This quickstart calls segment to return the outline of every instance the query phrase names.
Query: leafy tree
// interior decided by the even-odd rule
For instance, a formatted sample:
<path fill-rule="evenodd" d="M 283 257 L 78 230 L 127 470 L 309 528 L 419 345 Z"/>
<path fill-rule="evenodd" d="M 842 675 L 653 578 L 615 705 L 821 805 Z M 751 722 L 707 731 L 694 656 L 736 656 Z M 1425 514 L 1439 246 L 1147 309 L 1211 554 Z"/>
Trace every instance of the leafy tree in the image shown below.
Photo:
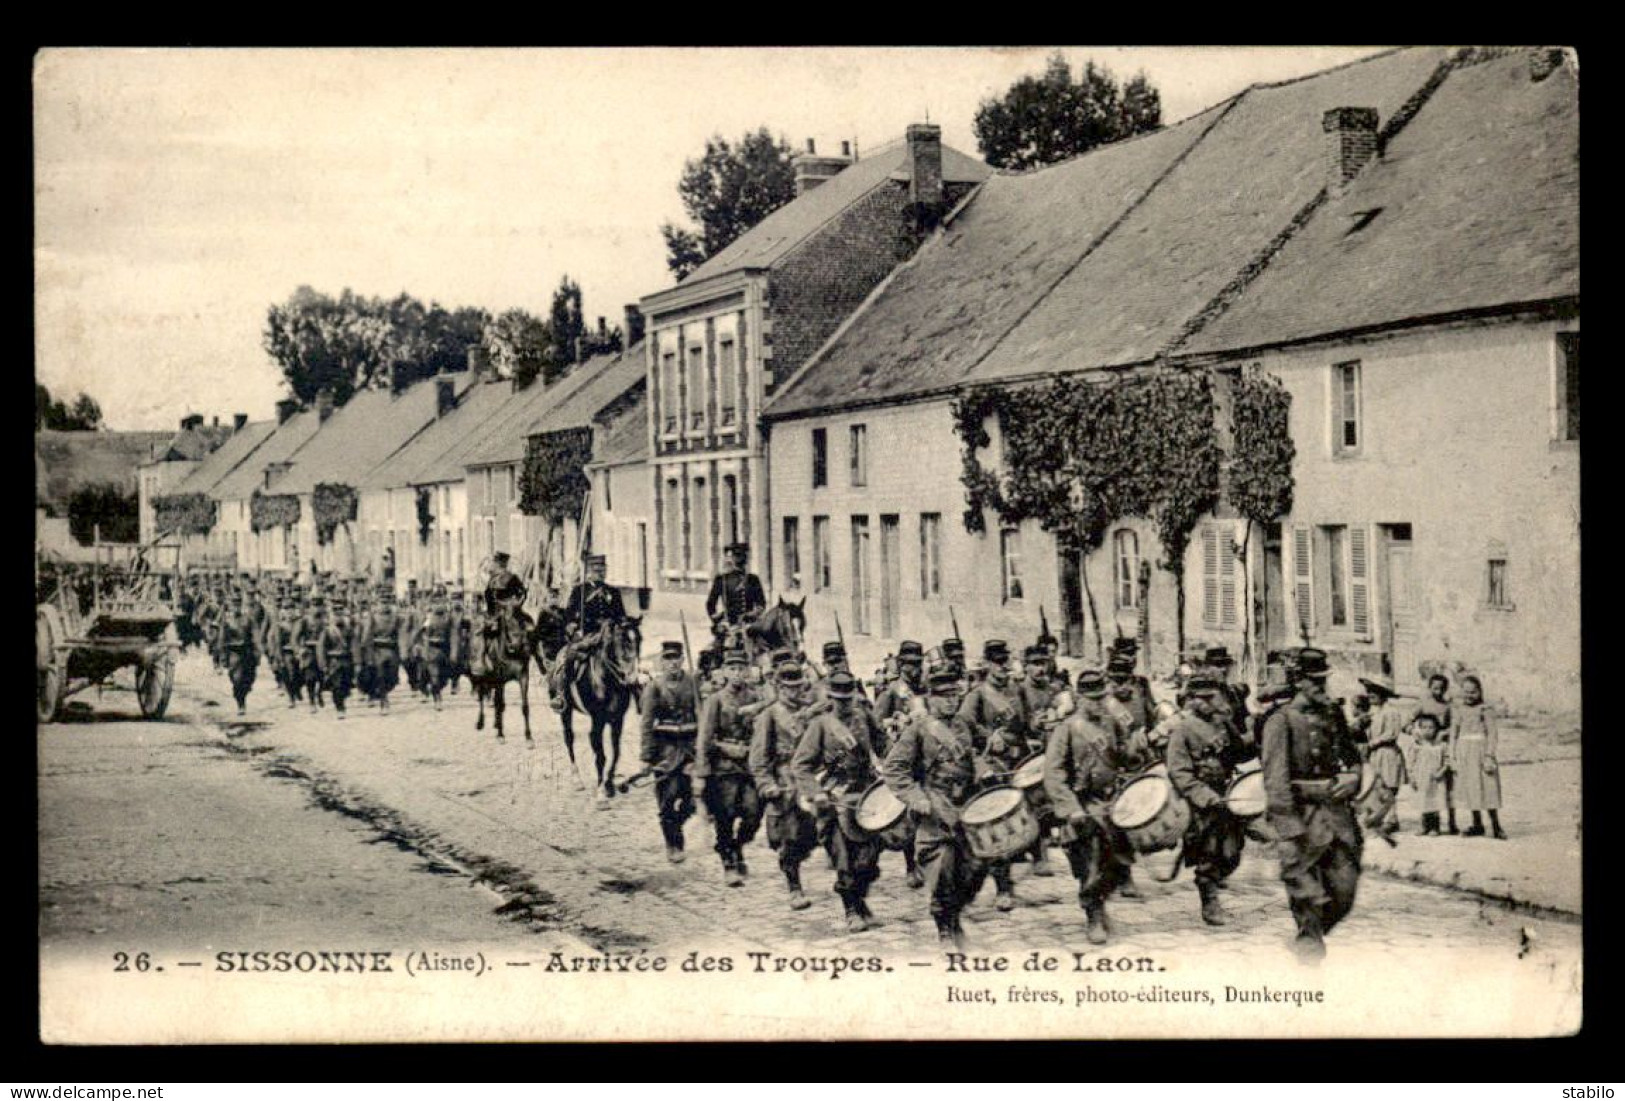
<path fill-rule="evenodd" d="M 97 402 L 87 394 L 80 393 L 71 406 L 59 398 L 53 398 L 48 388 L 36 381 L 36 399 L 35 426 L 36 430 L 88 431 L 100 428 L 102 424 L 102 412 Z"/>
<path fill-rule="evenodd" d="M 587 332 L 582 312 L 582 294 L 579 286 L 566 274 L 553 294 L 548 324 L 552 348 L 543 372 L 544 382 L 549 384 L 565 374 L 577 360 L 577 341 Z"/>
<path fill-rule="evenodd" d="M 139 504 L 136 492 L 109 483 L 96 483 L 82 486 L 72 492 L 68 498 L 67 509 L 70 533 L 81 543 L 90 544 L 98 525 L 103 542 L 133 543 L 139 541 Z"/>
<path fill-rule="evenodd" d="M 668 267 L 679 281 L 796 195 L 790 145 L 782 138 L 775 139 L 765 126 L 743 135 L 735 145 L 718 135 L 707 141 L 704 155 L 686 163 L 677 187 L 686 212 L 698 228 L 692 229 L 667 223 L 660 227 L 668 248 Z"/>
<path fill-rule="evenodd" d="M 1161 127 L 1160 95 L 1142 72 L 1120 87 L 1110 70 L 1087 61 L 1076 78 L 1060 51 L 1050 57 L 1043 74 L 1021 77 L 1001 96 L 983 100 L 973 122 L 979 149 L 988 163 L 998 168 L 1023 170 L 1068 159 L 1097 147 Z"/>
<path fill-rule="evenodd" d="M 546 323 L 521 309 L 511 309 L 485 322 L 482 337 L 482 343 L 490 362 L 498 373 L 517 381 L 521 387 L 526 387 L 539 376 L 552 353 L 551 335 Z"/>

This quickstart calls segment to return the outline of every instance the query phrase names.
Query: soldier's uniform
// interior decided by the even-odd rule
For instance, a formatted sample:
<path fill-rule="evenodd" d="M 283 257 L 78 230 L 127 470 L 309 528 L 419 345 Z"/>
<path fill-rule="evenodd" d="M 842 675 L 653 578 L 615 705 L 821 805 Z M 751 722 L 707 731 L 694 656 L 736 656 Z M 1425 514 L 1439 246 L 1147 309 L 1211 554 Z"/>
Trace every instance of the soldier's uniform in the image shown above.
<path fill-rule="evenodd" d="M 451 625 L 451 666 L 449 672 L 449 682 L 451 694 L 456 695 L 459 689 L 459 678 L 469 676 L 472 647 L 472 622 L 459 593 L 453 597 L 450 611 Z"/>
<path fill-rule="evenodd" d="M 798 663 L 786 662 L 774 669 L 778 693 L 771 705 L 756 717 L 748 764 L 765 807 L 765 830 L 770 847 L 778 853 L 779 866 L 786 879 L 792 909 L 802 909 L 809 905 L 801 888 L 800 867 L 817 843 L 816 823 L 812 815 L 799 804 L 789 766 L 804 730 L 807 697 L 805 675 Z"/>
<path fill-rule="evenodd" d="M 791 775 L 803 800 L 813 803 L 817 817 L 819 836 L 836 869 L 835 891 L 844 904 L 849 932 L 863 931 L 872 915 L 865 901 L 870 885 L 878 875 L 879 840 L 858 826 L 855 816 L 861 798 L 878 777 L 877 761 L 884 752 L 883 735 L 867 706 L 859 703 L 855 695 L 856 681 L 848 671 L 837 671 L 828 677 L 826 688 L 832 708 L 809 721 L 791 760 Z"/>
<path fill-rule="evenodd" d="M 436 710 L 442 707 L 441 694 L 451 674 L 454 623 L 446 605 L 444 591 L 437 590 L 429 607 L 423 618 L 420 639 L 424 663 L 423 675 L 427 689 L 433 698 Z"/>
<path fill-rule="evenodd" d="M 241 607 L 228 613 L 222 624 L 222 647 L 226 656 L 227 670 L 239 716 L 246 712 L 246 700 L 252 688 L 257 670 L 259 657 L 259 646 L 253 622 Z"/>
<path fill-rule="evenodd" d="M 748 663 L 743 650 L 731 650 L 724 659 L 736 678 L 728 687 L 707 696 L 700 710 L 694 777 L 701 785 L 701 795 L 712 819 L 716 837 L 716 850 L 722 861 L 727 883 L 731 886 L 741 885 L 747 870 L 742 851 L 754 838 L 762 820 L 762 802 L 750 772 L 749 757 L 755 716 L 767 705 L 761 694 L 741 677 Z"/>
<path fill-rule="evenodd" d="M 321 636 L 326 626 L 323 597 L 313 596 L 305 613 L 295 625 L 291 642 L 298 661 L 298 684 L 307 692 L 311 711 L 316 712 L 323 702 L 322 689 L 323 679 L 320 655 Z"/>
<path fill-rule="evenodd" d="M 1230 812 L 1224 798 L 1238 762 L 1248 754 L 1229 727 L 1222 701 L 1223 685 L 1208 673 L 1194 674 L 1186 683 L 1187 706 L 1170 729 L 1166 753 L 1169 782 L 1191 807 L 1191 822 L 1184 839 L 1183 860 L 1192 869 L 1201 900 L 1202 920 L 1220 926 L 1228 921 L 1217 895 L 1220 884 L 1238 867 L 1245 838 L 1245 823 Z"/>
<path fill-rule="evenodd" d="M 1121 711 L 1121 717 L 1131 729 L 1149 732 L 1157 725 L 1156 703 L 1149 681 L 1135 672 L 1136 665 L 1135 652 L 1126 645 L 1120 644 L 1109 658 L 1106 673 L 1109 683 L 1108 696 Z M 1120 640 L 1127 645 L 1133 640 Z"/>
<path fill-rule="evenodd" d="M 872 710 L 872 706 L 860 680 L 852 673 L 844 644 L 838 641 L 828 641 L 822 648 L 824 674 L 815 684 L 813 690 L 813 706 L 827 705 L 831 698 L 828 689 L 829 679 L 840 671 L 852 677 L 853 688 L 850 697 L 866 709 Z"/>
<path fill-rule="evenodd" d="M 565 687 L 574 674 L 577 656 L 583 644 L 596 641 L 602 629 L 608 626 L 618 626 L 628 620 L 623 599 L 618 589 L 593 576 L 572 587 L 567 603 L 562 610 L 568 640 L 556 654 L 549 676 L 550 697 L 556 710 L 562 710 Z M 604 555 L 591 555 L 586 560 L 587 569 L 593 573 L 607 565 Z"/>
<path fill-rule="evenodd" d="M 1010 657 L 1008 644 L 1001 640 L 989 640 L 984 646 L 984 660 L 989 668 L 986 677 L 966 694 L 957 715 L 970 730 L 978 758 L 978 782 L 983 787 L 1007 784 L 1018 765 L 1030 755 L 1027 739 L 1023 736 L 1017 686 L 1008 679 L 1007 666 Z M 1010 910 L 1014 907 L 1013 881 L 1009 859 L 989 862 L 988 871 L 996 885 L 996 907 L 1001 910 Z"/>
<path fill-rule="evenodd" d="M 297 706 L 300 692 L 298 653 L 294 646 L 294 631 L 298 621 L 296 606 L 291 598 L 284 597 L 275 621 L 270 627 L 271 644 L 268 650 L 277 682 L 288 696 L 290 709 Z"/>
<path fill-rule="evenodd" d="M 720 621 L 728 627 L 739 627 L 765 611 L 767 604 L 760 578 L 746 569 L 749 550 L 747 543 L 734 543 L 725 549 L 731 566 L 714 577 L 706 602 L 706 614 L 715 623 Z"/>
<path fill-rule="evenodd" d="M 658 816 L 669 859 L 674 863 L 682 861 L 684 845 L 683 826 L 695 811 L 691 776 L 695 752 L 698 700 L 694 679 L 678 665 L 672 665 L 672 659 L 680 660 L 684 651 L 680 642 L 663 643 L 663 656 L 669 667 L 646 685 L 639 706 L 642 722 L 641 760 L 654 770 Z"/>
<path fill-rule="evenodd" d="M 1298 931 L 1294 947 L 1307 956 L 1324 953 L 1323 937 L 1353 908 L 1364 845 L 1352 800 L 1358 786 L 1360 757 L 1340 708 L 1325 697 L 1324 684 L 1327 668 L 1323 652 L 1307 649 L 1299 653 L 1298 675 L 1303 682 L 1292 702 L 1274 713 L 1265 725 L 1262 767 L 1270 823 L 1276 834 L 1282 876 Z"/>
<path fill-rule="evenodd" d="M 929 889 L 930 911 L 942 940 L 958 945 L 963 935 L 959 915 L 979 891 L 987 875 L 986 865 L 971 853 L 960 819 L 960 809 L 973 793 L 976 771 L 972 731 L 957 717 L 959 684 L 957 670 L 944 664 L 930 675 L 931 711 L 907 724 L 888 750 L 881 774 L 890 790 L 917 814 L 916 857 Z"/>
<path fill-rule="evenodd" d="M 323 627 L 319 651 L 324 683 L 332 699 L 339 720 L 345 718 L 345 704 L 353 687 L 355 667 L 355 648 L 354 629 L 347 606 L 335 605 L 333 619 Z"/>
<path fill-rule="evenodd" d="M 1117 889 L 1129 881 L 1134 852 L 1126 835 L 1110 820 L 1110 809 L 1124 779 L 1143 754 L 1134 752 L 1131 739 L 1144 737 L 1125 730 L 1105 704 L 1105 681 L 1096 669 L 1079 672 L 1077 709 L 1054 730 L 1046 751 L 1045 784 L 1056 817 L 1062 821 L 1062 838 L 1068 861 L 1078 882 L 1080 903 L 1088 919 L 1087 936 L 1091 943 L 1105 944 L 1108 931 L 1104 902 Z"/>
<path fill-rule="evenodd" d="M 362 637 L 363 652 L 371 667 L 372 691 L 382 710 L 387 711 L 389 706 L 389 693 L 398 685 L 400 662 L 400 631 L 402 618 L 395 608 L 392 593 L 381 593 L 379 604 L 374 607 L 363 626 Z"/>
<path fill-rule="evenodd" d="M 900 643 L 896 659 L 896 676 L 877 693 L 873 707 L 874 718 L 882 727 L 887 751 L 900 734 L 902 727 L 916 716 L 925 712 L 924 698 L 927 693 L 922 674 L 924 648 L 918 641 L 906 640 Z M 903 850 L 907 885 L 913 889 L 921 888 L 925 882 L 917 866 L 915 848 L 916 817 L 913 811 L 908 811 L 906 836 Z"/>

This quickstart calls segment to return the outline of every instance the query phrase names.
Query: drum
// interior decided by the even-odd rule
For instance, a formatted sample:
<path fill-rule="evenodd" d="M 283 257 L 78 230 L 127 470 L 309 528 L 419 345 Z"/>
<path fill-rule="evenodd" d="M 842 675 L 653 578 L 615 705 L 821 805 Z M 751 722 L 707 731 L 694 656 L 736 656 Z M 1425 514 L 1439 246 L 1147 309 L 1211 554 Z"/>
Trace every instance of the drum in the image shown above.
<path fill-rule="evenodd" d="M 1049 817 L 1051 810 L 1050 800 L 1044 782 L 1045 756 L 1042 752 L 1027 758 L 1018 765 L 1012 777 L 1012 785 L 1022 792 L 1024 797 L 1041 822 Z"/>
<path fill-rule="evenodd" d="M 989 861 L 1008 860 L 1031 848 L 1039 838 L 1039 820 L 1022 792 L 1015 787 L 1001 786 L 983 791 L 968 802 L 960 814 L 971 852 L 978 858 Z"/>
<path fill-rule="evenodd" d="M 1255 767 L 1244 771 L 1239 769 L 1227 791 L 1225 800 L 1230 812 L 1238 818 L 1245 820 L 1257 818 L 1265 812 L 1267 804 L 1261 768 Z"/>
<path fill-rule="evenodd" d="M 886 850 L 902 850 L 907 847 L 912 832 L 906 805 L 882 782 L 876 782 L 862 796 L 855 812 L 855 822 L 860 829 L 873 836 Z"/>
<path fill-rule="evenodd" d="M 1175 792 L 1164 767 L 1158 766 L 1129 783 L 1119 794 L 1109 811 L 1112 822 L 1126 834 L 1137 852 L 1154 852 L 1171 848 L 1179 844 L 1190 823 L 1189 805 Z"/>

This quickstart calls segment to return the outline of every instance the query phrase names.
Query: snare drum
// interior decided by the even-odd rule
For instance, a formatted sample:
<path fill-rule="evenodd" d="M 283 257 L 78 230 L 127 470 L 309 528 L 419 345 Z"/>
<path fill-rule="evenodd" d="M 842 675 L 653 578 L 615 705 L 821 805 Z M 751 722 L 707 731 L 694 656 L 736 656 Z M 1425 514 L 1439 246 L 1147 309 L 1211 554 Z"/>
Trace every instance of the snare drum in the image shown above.
<path fill-rule="evenodd" d="M 1022 792 L 1029 805 L 1042 823 L 1050 816 L 1051 804 L 1044 782 L 1045 766 L 1045 754 L 1039 753 L 1027 758 L 1017 767 L 1012 777 L 1012 785 Z"/>
<path fill-rule="evenodd" d="M 882 782 L 876 782 L 861 797 L 854 816 L 858 828 L 873 836 L 885 850 L 902 850 L 907 848 L 912 832 L 906 805 Z"/>
<path fill-rule="evenodd" d="M 970 849 L 975 856 L 986 861 L 1010 860 L 1033 846 L 1039 838 L 1039 820 L 1022 792 L 1015 787 L 1001 786 L 983 791 L 968 802 L 961 811 L 961 819 Z"/>
<path fill-rule="evenodd" d="M 1128 784 L 1118 796 L 1110 810 L 1111 821 L 1126 834 L 1133 847 L 1140 852 L 1154 852 L 1172 848 L 1180 842 L 1190 823 L 1189 805 L 1175 792 L 1164 767 L 1158 766 Z"/>
<path fill-rule="evenodd" d="M 1240 769 L 1228 788 L 1225 798 L 1229 811 L 1238 818 L 1245 820 L 1257 818 L 1265 812 L 1267 804 L 1261 768 L 1255 767 L 1244 770 Z"/>

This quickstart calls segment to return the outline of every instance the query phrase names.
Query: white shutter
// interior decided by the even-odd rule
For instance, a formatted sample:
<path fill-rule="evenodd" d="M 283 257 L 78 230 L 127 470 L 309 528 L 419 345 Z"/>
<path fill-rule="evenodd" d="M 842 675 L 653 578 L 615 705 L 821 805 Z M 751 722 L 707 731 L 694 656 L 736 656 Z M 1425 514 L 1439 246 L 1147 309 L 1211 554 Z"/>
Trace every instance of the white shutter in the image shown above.
<path fill-rule="evenodd" d="M 1202 526 L 1201 537 L 1203 569 L 1203 620 L 1206 627 L 1218 627 L 1220 614 L 1219 577 L 1219 560 L 1218 539 L 1215 525 L 1209 523 Z"/>
<path fill-rule="evenodd" d="M 1369 532 L 1367 526 L 1351 526 L 1349 532 L 1351 626 L 1354 632 L 1361 639 L 1371 638 Z"/>
<path fill-rule="evenodd" d="M 1293 545 L 1290 566 L 1295 618 L 1296 622 L 1292 625 L 1296 633 L 1312 636 L 1315 625 L 1314 614 L 1312 556 L 1312 528 L 1305 526 L 1294 526 L 1292 530 Z"/>
<path fill-rule="evenodd" d="M 1235 547 L 1232 529 L 1227 525 L 1217 532 L 1219 577 L 1220 627 L 1233 628 L 1237 623 L 1236 592 L 1236 570 Z"/>

